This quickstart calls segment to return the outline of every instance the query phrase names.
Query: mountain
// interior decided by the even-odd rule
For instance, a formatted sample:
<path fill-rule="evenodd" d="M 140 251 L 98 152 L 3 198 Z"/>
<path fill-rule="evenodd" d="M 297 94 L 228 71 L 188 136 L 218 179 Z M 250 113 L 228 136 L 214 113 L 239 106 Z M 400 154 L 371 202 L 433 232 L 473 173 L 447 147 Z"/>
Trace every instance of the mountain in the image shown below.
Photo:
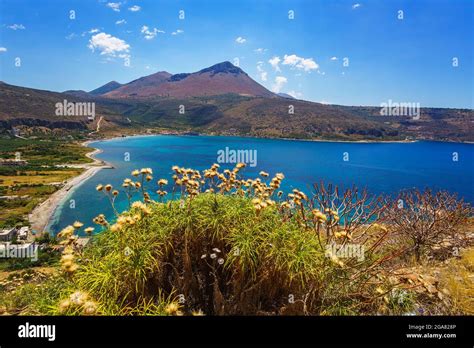
<path fill-rule="evenodd" d="M 283 98 L 292 99 L 297 99 L 292 96 L 288 94 L 284 93 L 278 93 L 277 95 Z"/>
<path fill-rule="evenodd" d="M 90 98 L 91 96 L 91 94 L 83 90 L 67 90 L 62 93 L 77 97 L 82 98 Z"/>
<path fill-rule="evenodd" d="M 173 75 L 165 71 L 161 71 L 150 75 L 139 78 L 108 92 L 103 93 L 104 96 L 109 97 L 121 98 L 126 97 L 136 97 L 153 95 L 156 88 L 168 80 L 171 76 Z"/>
<path fill-rule="evenodd" d="M 161 72 L 140 78 L 110 92 L 103 95 L 109 98 L 139 98 L 162 97 L 170 97 L 181 98 L 207 96 L 229 94 L 229 93 L 247 96 L 271 97 L 276 96 L 264 87 L 253 80 L 241 69 L 226 61 L 201 70 L 194 73 L 183 73 L 172 75 L 166 72 Z"/>
<path fill-rule="evenodd" d="M 121 87 L 123 85 L 115 81 L 112 81 L 100 87 L 89 92 L 90 94 L 95 95 L 101 95 L 112 91 Z"/>
<path fill-rule="evenodd" d="M 254 81 L 239 68 L 226 61 L 194 73 L 172 75 L 166 72 L 160 72 L 134 80 L 102 95 L 75 90 L 60 93 L 23 87 L 0 83 L 0 134 L 11 131 L 13 127 L 21 126 L 33 130 L 39 127 L 54 129 L 67 135 L 70 129 L 76 132 L 89 132 L 96 129 L 99 118 L 101 135 L 113 130 L 116 134 L 137 133 L 147 129 L 206 133 L 212 134 L 311 139 L 364 140 L 387 140 L 426 139 L 464 141 L 474 141 L 474 110 L 467 109 L 421 108 L 419 120 L 408 116 L 381 116 L 379 107 L 329 105 L 277 96 Z M 84 116 L 57 116 L 55 104 L 64 102 L 94 102 L 96 118 L 93 122 Z M 99 93 L 119 84 L 113 82 L 94 91 Z M 180 105 L 186 105 L 186 113 L 179 113 Z"/>

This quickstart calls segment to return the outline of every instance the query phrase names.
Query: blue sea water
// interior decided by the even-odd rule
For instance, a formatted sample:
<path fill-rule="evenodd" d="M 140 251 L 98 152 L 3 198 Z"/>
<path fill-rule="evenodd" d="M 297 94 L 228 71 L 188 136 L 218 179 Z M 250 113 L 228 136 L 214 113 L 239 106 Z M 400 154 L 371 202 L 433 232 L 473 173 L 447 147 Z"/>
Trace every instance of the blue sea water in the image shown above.
<path fill-rule="evenodd" d="M 151 192 L 155 192 L 157 188 L 156 179 L 167 178 L 171 184 L 172 166 L 175 165 L 202 170 L 217 162 L 218 151 L 223 150 L 227 147 L 231 150 L 256 150 L 257 159 L 255 168 L 248 166 L 243 172 L 245 177 L 255 178 L 262 169 L 272 175 L 279 172 L 284 173 L 283 189 L 287 191 L 296 188 L 310 194 L 312 184 L 323 181 L 345 187 L 355 185 L 360 188 L 367 188 L 371 193 L 393 195 L 402 190 L 416 187 L 422 189 L 447 190 L 457 194 L 469 203 L 474 204 L 474 144 L 432 142 L 396 143 L 362 143 L 318 142 L 217 136 L 161 136 L 139 136 L 94 142 L 90 146 L 104 151 L 96 157 L 111 163 L 115 168 L 102 170 L 69 193 L 64 202 L 56 211 L 49 227 L 50 232 L 56 233 L 65 226 L 79 220 L 87 226 L 92 225 L 92 218 L 102 213 L 109 217 L 113 215 L 108 201 L 101 192 L 96 192 L 95 187 L 99 184 L 110 184 L 120 189 L 124 178 L 131 177 L 131 171 L 145 167 L 152 167 L 154 179 L 149 186 Z M 122 192 L 117 199 L 118 210 L 126 209 L 128 205 Z M 233 168 L 233 164 L 221 164 L 221 169 Z"/>

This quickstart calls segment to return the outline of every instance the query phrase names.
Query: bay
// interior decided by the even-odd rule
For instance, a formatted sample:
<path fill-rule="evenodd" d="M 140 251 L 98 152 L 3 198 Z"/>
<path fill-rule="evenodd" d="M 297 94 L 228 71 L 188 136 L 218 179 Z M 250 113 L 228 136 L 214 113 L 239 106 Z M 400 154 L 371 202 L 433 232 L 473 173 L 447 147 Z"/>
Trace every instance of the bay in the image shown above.
<path fill-rule="evenodd" d="M 91 178 L 69 192 L 62 205 L 57 208 L 47 230 L 55 233 L 77 220 L 88 226 L 92 225 L 92 219 L 101 212 L 110 218 L 114 215 L 106 197 L 94 188 L 99 184 L 111 184 L 116 188 L 120 188 L 124 178 L 131 178 L 131 170 L 148 167 L 153 170 L 153 180 L 148 186 L 150 191 L 154 193 L 157 189 L 156 181 L 162 177 L 171 181 L 173 165 L 202 170 L 217 162 L 219 151 L 248 150 L 256 154 L 255 167 L 247 166 L 243 172 L 245 177 L 255 178 L 262 169 L 271 175 L 282 172 L 285 176 L 282 189 L 287 192 L 296 187 L 310 195 L 312 184 L 322 181 L 344 187 L 356 186 L 360 188 L 366 188 L 373 194 L 395 195 L 402 190 L 411 188 L 445 190 L 455 193 L 469 203 L 474 204 L 474 144 L 423 141 L 407 143 L 370 143 L 324 142 L 236 137 L 210 136 L 180 136 L 159 135 L 127 137 L 95 142 L 89 145 L 104 151 L 96 157 L 112 164 L 115 169 L 103 169 Z M 129 207 L 124 195 L 120 193 L 116 203 L 119 211 Z M 233 163 L 221 163 L 221 170 L 234 167 Z"/>

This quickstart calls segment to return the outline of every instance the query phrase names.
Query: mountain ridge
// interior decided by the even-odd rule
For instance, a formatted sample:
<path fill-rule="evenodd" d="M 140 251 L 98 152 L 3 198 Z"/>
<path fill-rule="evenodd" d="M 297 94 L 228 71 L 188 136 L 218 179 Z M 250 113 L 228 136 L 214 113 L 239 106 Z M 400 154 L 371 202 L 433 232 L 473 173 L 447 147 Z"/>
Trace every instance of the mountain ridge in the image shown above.
<path fill-rule="evenodd" d="M 273 93 L 252 79 L 240 68 L 227 61 L 225 61 L 200 70 L 192 73 L 185 73 L 171 74 L 167 72 L 158 72 L 151 75 L 141 77 L 109 92 L 101 94 L 108 98 L 142 98 L 165 97 L 195 97 L 215 95 L 221 95 L 230 93 L 259 97 L 275 97 Z"/>

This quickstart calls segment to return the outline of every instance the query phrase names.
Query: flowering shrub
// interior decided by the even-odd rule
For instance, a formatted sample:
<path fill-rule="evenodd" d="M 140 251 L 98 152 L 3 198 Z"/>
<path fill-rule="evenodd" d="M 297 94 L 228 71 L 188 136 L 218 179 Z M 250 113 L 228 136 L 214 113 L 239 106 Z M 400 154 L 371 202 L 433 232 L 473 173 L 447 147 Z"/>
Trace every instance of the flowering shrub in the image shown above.
<path fill-rule="evenodd" d="M 310 200 L 304 192 L 296 190 L 286 196 L 280 189 L 284 174 L 278 173 L 272 177 L 263 170 L 256 179 L 245 179 L 240 175 L 246 164 L 240 163 L 233 168 L 221 171 L 217 163 L 202 172 L 175 166 L 172 185 L 165 179 L 158 179 L 158 200 L 152 200 L 145 186 L 153 180 L 151 168 L 132 171 L 132 177 L 124 180 L 121 191 L 128 197 L 130 210 L 119 214 L 113 203 L 120 192 L 109 185 L 99 185 L 96 189 L 108 197 L 117 216 L 110 223 L 101 213 L 93 221 L 104 229 L 93 238 L 91 246 L 82 251 L 75 248 L 74 231 L 82 227 L 81 223 L 66 227 L 60 234 L 65 245 L 61 266 L 76 287 L 98 301 L 99 306 L 88 305 L 88 312 L 100 308 L 103 313 L 140 314 L 198 314 L 215 315 L 238 314 L 349 314 L 382 312 L 388 309 L 383 298 L 394 287 L 387 281 L 391 269 L 383 265 L 397 253 L 383 254 L 381 247 L 387 235 L 386 229 L 373 221 L 383 208 L 381 201 L 355 189 L 347 190 L 343 195 L 329 187 L 315 185 L 316 193 Z M 340 255 L 337 251 L 352 243 L 360 243 L 368 253 L 363 258 Z M 170 191 L 171 199 L 165 201 L 166 189 Z M 91 233 L 93 228 L 89 227 L 84 231 Z M 139 194 L 140 200 L 132 201 Z"/>

